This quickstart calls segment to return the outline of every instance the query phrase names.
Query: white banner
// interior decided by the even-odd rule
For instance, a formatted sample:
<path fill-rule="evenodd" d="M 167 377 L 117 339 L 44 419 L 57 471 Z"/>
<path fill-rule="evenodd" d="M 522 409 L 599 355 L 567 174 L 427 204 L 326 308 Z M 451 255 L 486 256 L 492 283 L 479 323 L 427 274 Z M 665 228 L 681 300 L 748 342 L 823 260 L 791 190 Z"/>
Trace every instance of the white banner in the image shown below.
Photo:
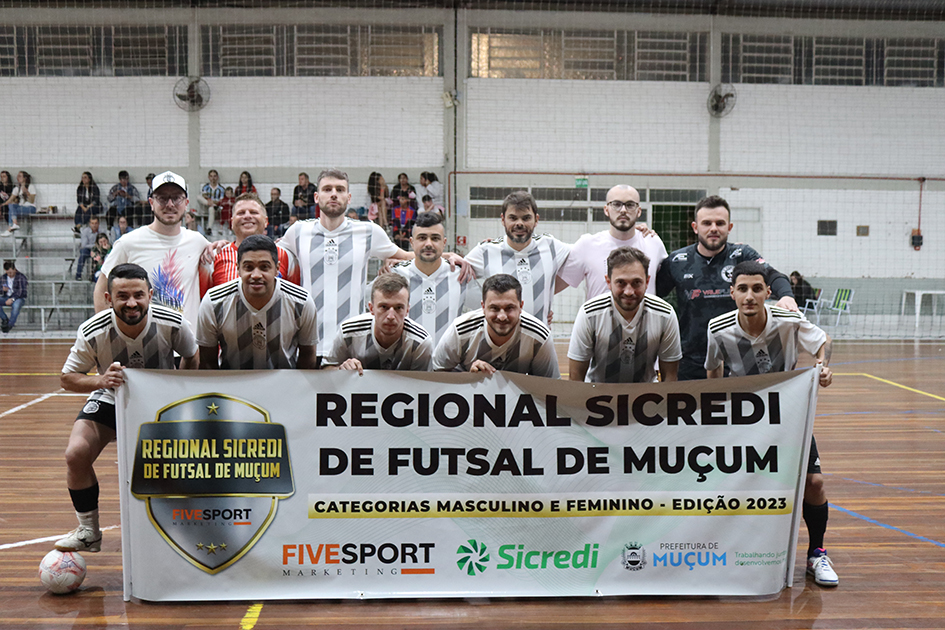
<path fill-rule="evenodd" d="M 661 595 L 755 595 L 775 593 L 790 585 L 817 391 L 816 369 L 745 378 L 647 385 L 594 385 L 499 373 L 490 378 L 463 374 L 280 371 L 192 372 L 128 370 L 118 397 L 118 434 L 125 596 L 151 600 L 210 600 L 401 597 Z"/>

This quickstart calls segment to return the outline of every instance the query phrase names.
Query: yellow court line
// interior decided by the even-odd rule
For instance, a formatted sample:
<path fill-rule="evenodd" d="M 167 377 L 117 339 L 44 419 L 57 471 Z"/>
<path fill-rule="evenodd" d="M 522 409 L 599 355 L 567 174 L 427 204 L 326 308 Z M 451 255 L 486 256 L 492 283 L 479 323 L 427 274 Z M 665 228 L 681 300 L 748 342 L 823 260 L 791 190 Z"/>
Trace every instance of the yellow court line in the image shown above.
<path fill-rule="evenodd" d="M 0 376 L 61 376 L 61 373 L 55 373 L 0 373 Z"/>
<path fill-rule="evenodd" d="M 246 613 L 240 623 L 240 630 L 252 630 L 255 626 L 261 613 L 263 607 L 263 603 L 255 603 L 249 607 Z"/>
<path fill-rule="evenodd" d="M 938 396 L 921 390 L 916 389 L 885 379 L 866 373 L 834 373 L 835 376 L 863 376 L 869 378 L 897 387 L 904 389 L 911 392 L 927 396 L 941 401 L 945 401 L 945 397 Z"/>

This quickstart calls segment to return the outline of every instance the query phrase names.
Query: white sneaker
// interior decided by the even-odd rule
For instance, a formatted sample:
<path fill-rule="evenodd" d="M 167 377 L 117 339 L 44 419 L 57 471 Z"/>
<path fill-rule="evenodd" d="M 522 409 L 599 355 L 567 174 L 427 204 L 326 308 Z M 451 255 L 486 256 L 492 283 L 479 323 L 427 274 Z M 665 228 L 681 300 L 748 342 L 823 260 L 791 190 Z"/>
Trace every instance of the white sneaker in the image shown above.
<path fill-rule="evenodd" d="M 821 548 L 814 551 L 815 555 L 809 557 L 807 563 L 807 573 L 813 576 L 816 584 L 829 587 L 837 586 L 839 582 L 838 576 L 832 567 L 832 562 L 827 555 L 825 549 Z"/>
<path fill-rule="evenodd" d="M 20 229 L 20 226 L 17 224 L 12 224 L 9 228 L 8 232 L 9 231 L 11 233 L 15 231 Z"/>
<path fill-rule="evenodd" d="M 55 543 L 55 549 L 62 551 L 99 552 L 101 549 L 102 535 L 101 531 L 94 531 L 90 528 L 80 525 L 66 536 Z"/>

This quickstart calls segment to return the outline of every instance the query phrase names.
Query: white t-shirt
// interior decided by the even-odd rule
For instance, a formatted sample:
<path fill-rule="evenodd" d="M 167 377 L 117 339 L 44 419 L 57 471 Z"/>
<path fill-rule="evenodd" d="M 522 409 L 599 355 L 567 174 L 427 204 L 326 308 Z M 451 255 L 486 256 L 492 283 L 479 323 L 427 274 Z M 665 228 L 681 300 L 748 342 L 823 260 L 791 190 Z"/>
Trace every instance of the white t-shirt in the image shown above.
<path fill-rule="evenodd" d="M 386 259 L 401 251 L 378 225 L 365 221 L 346 221 L 334 231 L 327 231 L 319 220 L 298 221 L 286 233 L 279 244 L 297 257 L 301 271 L 301 284 L 311 292 L 318 314 L 318 354 L 324 356 L 328 351 L 341 322 L 364 311 L 363 293 L 366 286 L 367 265 L 370 258 Z"/>
<path fill-rule="evenodd" d="M 118 327 L 113 309 L 103 310 L 80 325 L 75 343 L 62 369 L 63 374 L 74 373 L 85 374 L 94 370 L 103 375 L 114 361 L 128 368 L 159 369 L 175 369 L 175 351 L 182 357 L 193 357 L 198 351 L 192 328 L 180 313 L 152 303 L 147 314 L 145 329 L 134 339 L 125 336 Z M 93 392 L 87 399 L 115 404 L 114 391 L 110 389 L 100 389 Z"/>
<path fill-rule="evenodd" d="M 476 282 L 459 283 L 460 270 L 451 271 L 448 263 L 442 261 L 437 271 L 428 276 L 417 268 L 415 261 L 405 261 L 394 265 L 393 271 L 405 277 L 409 284 L 409 317 L 421 325 L 433 338 L 434 345 L 438 342 L 452 322 L 464 312 L 479 308 L 481 303 L 481 293 Z"/>
<path fill-rule="evenodd" d="M 797 364 L 799 348 L 814 355 L 826 341 L 826 332 L 809 322 L 802 314 L 766 304 L 767 318 L 765 329 L 758 337 L 750 337 L 741 327 L 737 320 L 738 310 L 732 311 L 711 319 L 708 326 L 707 355 L 705 366 L 707 371 L 715 370 L 724 363 L 735 377 L 793 370 Z"/>
<path fill-rule="evenodd" d="M 200 258 L 208 244 L 207 240 L 197 232 L 182 229 L 176 236 L 163 236 L 145 225 L 124 235 L 114 246 L 102 266 L 102 273 L 108 276 L 114 268 L 123 263 L 133 263 L 142 267 L 148 272 L 154 294 L 152 302 L 183 313 L 192 326 L 197 326 L 197 313 L 200 308 L 200 276 L 204 276 L 209 284 L 211 266 L 201 266 Z"/>
<path fill-rule="evenodd" d="M 316 346 L 316 311 L 314 303 L 307 291 L 277 277 L 273 294 L 268 303 L 258 310 L 254 309 L 245 298 L 241 279 L 237 278 L 208 291 L 201 303 L 197 331 L 197 343 L 202 347 L 221 348 L 221 369 L 294 369 L 297 364 L 298 346 Z"/>
<path fill-rule="evenodd" d="M 548 328 L 536 318 L 523 311 L 520 322 L 510 339 L 500 346 L 495 345 L 488 333 L 483 310 L 476 309 L 454 321 L 436 347 L 433 359 L 433 369 L 439 371 L 468 371 L 474 362 L 481 359 L 499 370 L 552 378 L 561 378 L 553 339 Z"/>
<path fill-rule="evenodd" d="M 386 349 L 378 345 L 374 332 L 375 316 L 369 312 L 344 321 L 334 339 L 331 351 L 326 361 L 326 365 L 339 365 L 349 358 L 357 358 L 365 369 L 378 369 L 412 371 L 430 371 L 433 348 L 432 338 L 423 328 L 409 317 L 405 318 L 403 332 L 399 340 Z"/>
<path fill-rule="evenodd" d="M 15 196 L 18 197 L 17 205 L 36 207 L 36 202 L 38 199 L 35 185 L 29 184 L 26 189 L 26 193 L 30 195 L 34 195 L 34 201 L 30 202 L 26 194 L 21 193 L 21 189 L 18 185 L 12 190 L 11 196 Z"/>
<path fill-rule="evenodd" d="M 617 309 L 612 294 L 608 292 L 591 299 L 582 306 L 575 319 L 568 354 L 570 360 L 591 362 L 584 381 L 607 383 L 652 382 L 657 378 L 655 361 L 678 362 L 682 356 L 678 323 L 674 310 L 668 303 L 656 296 L 647 294 L 631 320 L 627 321 Z"/>
<path fill-rule="evenodd" d="M 590 299 L 608 291 L 605 279 L 607 272 L 607 258 L 612 250 L 626 246 L 641 250 L 650 260 L 648 271 L 649 277 L 647 293 L 655 295 L 655 286 L 657 271 L 662 260 L 667 257 L 667 252 L 660 238 L 656 235 L 644 237 L 638 230 L 632 228 L 633 236 L 627 240 L 620 240 L 613 237 L 608 230 L 593 234 L 582 235 L 574 245 L 566 263 L 559 273 L 560 277 L 571 286 L 577 287 L 583 279 L 585 283 L 586 299 Z"/>
<path fill-rule="evenodd" d="M 572 247 L 548 234 L 533 236 L 530 243 L 520 252 L 509 246 L 505 237 L 478 244 L 469 252 L 465 258 L 476 272 L 477 278 L 484 280 L 493 275 L 504 273 L 516 277 L 522 286 L 523 310 L 543 322 L 547 322 L 547 316 L 551 308 L 554 295 L 555 279 L 568 257 Z"/>

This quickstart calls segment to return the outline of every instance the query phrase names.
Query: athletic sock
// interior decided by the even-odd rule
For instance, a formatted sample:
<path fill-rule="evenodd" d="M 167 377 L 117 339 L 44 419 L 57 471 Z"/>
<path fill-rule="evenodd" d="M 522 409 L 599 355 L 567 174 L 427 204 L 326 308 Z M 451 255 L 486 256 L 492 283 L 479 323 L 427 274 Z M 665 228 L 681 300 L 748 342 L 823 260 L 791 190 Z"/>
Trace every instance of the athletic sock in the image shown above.
<path fill-rule="evenodd" d="M 77 513 L 86 513 L 98 510 L 99 490 L 99 485 L 97 482 L 88 488 L 77 490 L 69 489 L 70 494 L 74 508 Z"/>
<path fill-rule="evenodd" d="M 816 549 L 824 548 L 824 538 L 827 527 L 828 515 L 828 502 L 818 506 L 803 502 L 803 518 L 807 526 L 809 535 L 809 540 L 808 557 L 811 557 Z"/>
<path fill-rule="evenodd" d="M 94 510 L 82 513 L 76 512 L 80 525 L 88 528 L 95 532 L 100 532 L 99 519 L 99 511 L 96 507 Z"/>

